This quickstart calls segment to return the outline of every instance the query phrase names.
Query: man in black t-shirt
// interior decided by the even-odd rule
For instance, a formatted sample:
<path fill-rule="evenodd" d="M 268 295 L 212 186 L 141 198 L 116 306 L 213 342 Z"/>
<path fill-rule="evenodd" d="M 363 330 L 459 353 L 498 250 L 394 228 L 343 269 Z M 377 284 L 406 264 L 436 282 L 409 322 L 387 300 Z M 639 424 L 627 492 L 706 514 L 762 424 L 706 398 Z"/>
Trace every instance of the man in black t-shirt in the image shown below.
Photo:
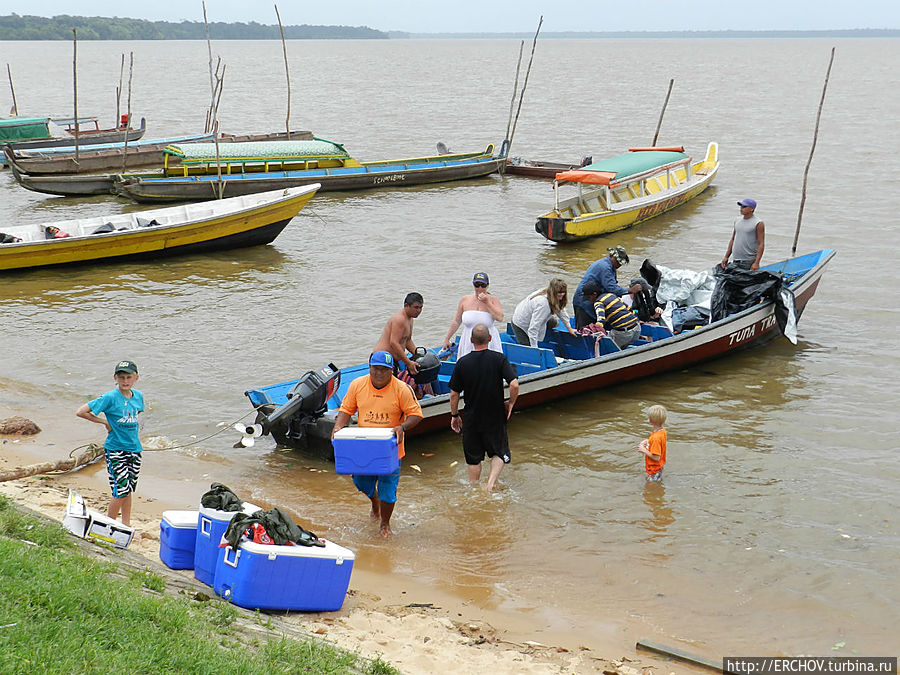
<path fill-rule="evenodd" d="M 479 325 L 472 329 L 471 340 L 475 348 L 456 363 L 450 382 L 451 428 L 457 433 L 462 432 L 464 453 L 468 469 L 469 480 L 474 483 L 480 481 L 482 461 L 486 455 L 491 458 L 491 467 L 486 487 L 488 492 L 492 492 L 504 464 L 511 461 L 506 427 L 517 397 L 519 388 L 516 371 L 504 354 L 488 349 L 491 336 L 486 326 Z M 460 415 L 458 405 L 463 391 L 465 395 L 464 419 Z M 504 400 L 504 379 L 509 385 L 509 400 Z"/>

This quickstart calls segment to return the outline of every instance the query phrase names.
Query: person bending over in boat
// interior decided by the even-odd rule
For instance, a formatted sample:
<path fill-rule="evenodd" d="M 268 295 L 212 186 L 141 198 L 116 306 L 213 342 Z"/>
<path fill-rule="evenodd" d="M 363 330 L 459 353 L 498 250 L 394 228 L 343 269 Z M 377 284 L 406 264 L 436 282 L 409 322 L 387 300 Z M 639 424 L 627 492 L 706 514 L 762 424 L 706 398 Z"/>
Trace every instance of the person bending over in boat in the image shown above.
<path fill-rule="evenodd" d="M 474 349 L 471 340 L 472 329 L 477 325 L 485 325 L 490 332 L 491 338 L 488 348 L 494 351 L 502 352 L 502 346 L 498 330 L 494 325 L 494 321 L 503 321 L 503 311 L 499 300 L 488 291 L 489 279 L 487 273 L 479 272 L 474 275 L 473 279 L 474 293 L 465 296 L 459 301 L 457 311 L 444 340 L 442 347 L 446 350 L 450 348 L 451 341 L 458 328 L 462 325 L 463 329 L 457 350 L 457 361 Z"/>
<path fill-rule="evenodd" d="M 405 454 L 404 442 L 405 432 L 417 425 L 423 418 L 422 410 L 410 387 L 393 376 L 394 359 L 390 352 L 382 350 L 373 353 L 369 360 L 369 373 L 352 380 L 340 406 L 332 432 L 332 442 L 336 432 L 348 424 L 352 415 L 358 413 L 358 427 L 392 428 L 398 443 L 398 451 L 401 461 Z M 352 480 L 357 489 L 368 497 L 371 503 L 371 518 L 380 521 L 380 534 L 387 539 L 393 535 L 390 525 L 390 521 L 395 505 L 400 473 L 399 467 L 395 472 L 385 475 L 353 475 Z"/>
<path fill-rule="evenodd" d="M 733 225 L 733 232 L 724 258 L 721 263 L 722 270 L 727 266 L 729 258 L 733 255 L 733 262 L 737 267 L 754 271 L 759 268 L 765 245 L 765 223 L 755 216 L 756 201 L 750 198 L 746 198 L 736 203 L 740 208 L 741 216 L 735 219 Z"/>
<path fill-rule="evenodd" d="M 572 336 L 576 334 L 570 323 L 569 317 L 566 311 L 567 299 L 567 285 L 564 280 L 557 278 L 552 278 L 547 288 L 538 290 L 532 293 L 524 299 L 516 306 L 511 324 L 518 343 L 523 345 L 538 346 L 538 342 L 544 340 L 548 329 L 552 329 L 561 323 Z"/>
<path fill-rule="evenodd" d="M 411 292 L 405 298 L 403 308 L 390 317 L 383 330 L 382 334 L 372 352 L 387 351 L 394 357 L 393 366 L 394 375 L 399 375 L 399 367 L 401 363 L 405 365 L 406 375 L 404 379 L 408 381 L 409 375 L 415 375 L 418 371 L 418 366 L 406 353 L 415 354 L 416 347 L 412 339 L 413 325 L 414 319 L 421 314 L 424 302 L 422 295 L 416 292 Z"/>
<path fill-rule="evenodd" d="M 662 309 L 652 292 L 650 284 L 642 277 L 635 277 L 630 282 L 628 291 L 631 298 L 631 307 L 633 312 L 641 322 L 658 323 L 662 313 Z"/>
<path fill-rule="evenodd" d="M 623 349 L 635 342 L 641 334 L 640 324 L 636 316 L 620 298 L 612 293 L 600 293 L 599 287 L 590 281 L 584 288 L 584 294 L 586 298 L 591 299 L 595 314 L 595 322 L 581 328 L 593 333 L 607 334 L 619 348 Z"/>
<path fill-rule="evenodd" d="M 628 290 L 618 285 L 616 270 L 630 261 L 624 246 L 616 246 L 607 250 L 609 255 L 592 263 L 584 275 L 573 296 L 573 305 L 575 309 L 576 328 L 580 328 L 595 321 L 593 303 L 585 299 L 584 286 L 588 283 L 593 283 L 599 287 L 601 293 L 612 293 L 617 296 L 627 295 Z"/>

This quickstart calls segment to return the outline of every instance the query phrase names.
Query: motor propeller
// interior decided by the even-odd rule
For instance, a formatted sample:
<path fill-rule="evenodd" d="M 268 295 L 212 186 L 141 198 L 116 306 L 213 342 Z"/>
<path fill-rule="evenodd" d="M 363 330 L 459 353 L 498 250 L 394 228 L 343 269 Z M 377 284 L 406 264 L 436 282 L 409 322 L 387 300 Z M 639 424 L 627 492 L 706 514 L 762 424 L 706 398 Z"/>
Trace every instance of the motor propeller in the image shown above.
<path fill-rule="evenodd" d="M 234 447 L 252 447 L 254 444 L 256 439 L 263 435 L 263 427 L 259 424 L 253 424 L 247 425 L 240 423 L 236 423 L 232 427 L 243 436 Z"/>

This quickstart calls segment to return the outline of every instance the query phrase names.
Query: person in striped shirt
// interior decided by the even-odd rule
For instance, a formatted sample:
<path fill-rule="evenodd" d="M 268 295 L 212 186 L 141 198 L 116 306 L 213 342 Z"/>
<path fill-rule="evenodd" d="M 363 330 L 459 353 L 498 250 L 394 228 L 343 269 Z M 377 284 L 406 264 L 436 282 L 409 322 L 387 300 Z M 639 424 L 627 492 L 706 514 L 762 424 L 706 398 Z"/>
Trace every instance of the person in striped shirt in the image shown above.
<path fill-rule="evenodd" d="M 599 286 L 592 282 L 588 282 L 582 289 L 584 298 L 589 300 L 593 306 L 596 318 L 595 324 L 603 329 L 619 348 L 623 349 L 635 342 L 641 334 L 640 323 L 634 313 L 619 297 L 612 293 L 601 293 Z"/>

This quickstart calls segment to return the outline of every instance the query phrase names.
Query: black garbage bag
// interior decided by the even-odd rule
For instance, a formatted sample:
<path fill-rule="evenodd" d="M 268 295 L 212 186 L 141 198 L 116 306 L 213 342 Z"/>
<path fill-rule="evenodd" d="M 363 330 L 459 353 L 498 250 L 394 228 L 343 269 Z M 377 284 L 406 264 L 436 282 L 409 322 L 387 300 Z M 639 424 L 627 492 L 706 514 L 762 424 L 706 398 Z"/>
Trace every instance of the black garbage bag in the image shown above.
<path fill-rule="evenodd" d="M 715 267 L 716 284 L 711 299 L 711 320 L 716 321 L 749 308 L 764 300 L 774 300 L 780 304 L 786 315 L 786 309 L 780 301 L 779 292 L 782 287 L 782 278 L 770 272 L 761 270 L 753 271 L 731 265 L 723 269 L 719 266 Z M 783 331 L 783 324 L 779 319 L 779 323 Z"/>
<path fill-rule="evenodd" d="M 201 505 L 206 508 L 210 508 L 225 511 L 242 511 L 243 507 L 243 503 L 229 487 L 219 483 L 212 483 L 209 491 L 203 494 L 201 498 Z"/>
<path fill-rule="evenodd" d="M 651 286 L 654 292 L 658 289 L 661 279 L 661 275 L 654 263 L 649 259 L 645 259 L 640 268 L 640 276 L 644 278 Z"/>
<path fill-rule="evenodd" d="M 258 524 L 263 526 L 274 545 L 285 545 L 289 542 L 303 546 L 311 546 L 324 547 L 325 543 L 314 534 L 297 525 L 288 514 L 277 507 L 268 511 L 259 510 L 252 514 L 239 513 L 232 517 L 224 535 L 225 539 L 233 548 L 237 548 L 241 538 L 250 526 Z"/>

